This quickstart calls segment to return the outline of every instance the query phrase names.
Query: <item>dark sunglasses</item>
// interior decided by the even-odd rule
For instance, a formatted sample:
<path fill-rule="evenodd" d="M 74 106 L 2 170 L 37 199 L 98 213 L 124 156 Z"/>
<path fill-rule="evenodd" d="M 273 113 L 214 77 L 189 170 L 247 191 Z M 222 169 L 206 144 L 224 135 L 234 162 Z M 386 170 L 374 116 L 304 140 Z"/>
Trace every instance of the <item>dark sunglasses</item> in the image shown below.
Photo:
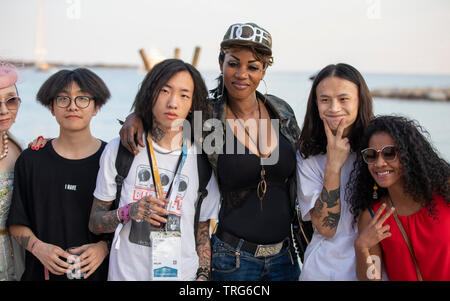
<path fill-rule="evenodd" d="M 361 151 L 362 157 L 366 164 L 375 164 L 378 159 L 378 156 L 381 152 L 381 155 L 384 161 L 389 162 L 396 160 L 398 152 L 398 149 L 394 146 L 390 145 L 386 145 L 388 146 L 384 146 L 381 150 L 376 150 L 372 148 L 367 148 Z"/>

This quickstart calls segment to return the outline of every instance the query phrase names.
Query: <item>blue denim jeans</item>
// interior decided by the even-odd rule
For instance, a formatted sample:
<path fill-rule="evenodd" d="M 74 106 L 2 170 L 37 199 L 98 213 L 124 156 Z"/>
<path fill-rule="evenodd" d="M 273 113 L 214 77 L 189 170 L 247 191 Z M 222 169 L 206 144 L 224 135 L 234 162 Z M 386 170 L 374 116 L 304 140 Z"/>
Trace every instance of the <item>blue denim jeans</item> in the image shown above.
<path fill-rule="evenodd" d="M 250 253 L 240 250 L 240 246 L 234 248 L 228 244 L 222 241 L 214 234 L 211 239 L 212 251 L 212 260 L 211 264 L 212 272 L 212 280 L 217 281 L 297 281 L 300 274 L 300 268 L 298 263 L 297 256 L 291 244 L 282 248 L 277 255 L 265 257 L 255 257 Z"/>

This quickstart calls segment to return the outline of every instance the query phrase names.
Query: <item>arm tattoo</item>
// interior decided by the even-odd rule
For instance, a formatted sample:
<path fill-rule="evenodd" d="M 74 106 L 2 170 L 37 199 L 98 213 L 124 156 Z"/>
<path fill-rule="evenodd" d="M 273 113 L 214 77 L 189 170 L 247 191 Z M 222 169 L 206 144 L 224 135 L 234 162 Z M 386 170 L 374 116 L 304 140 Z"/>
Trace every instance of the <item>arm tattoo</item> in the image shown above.
<path fill-rule="evenodd" d="M 327 208 L 332 208 L 338 205 L 339 204 L 338 200 L 340 199 L 340 188 L 338 188 L 329 192 L 328 191 L 324 186 L 323 189 L 321 193 L 321 195 L 316 202 L 313 213 L 317 216 L 321 216 L 323 208 L 325 203 L 327 204 Z"/>
<path fill-rule="evenodd" d="M 29 243 L 30 237 L 31 236 L 14 236 L 14 239 L 25 249 L 27 249 Z"/>
<path fill-rule="evenodd" d="M 321 201 L 321 198 L 319 198 L 316 202 L 314 209 L 314 215 L 319 216 L 320 216 L 322 211 L 324 207 L 324 202 Z"/>
<path fill-rule="evenodd" d="M 153 120 L 153 124 L 151 132 L 152 138 L 155 142 L 159 142 L 165 135 L 166 134 L 165 132 L 162 128 L 161 124 L 154 118 Z"/>
<path fill-rule="evenodd" d="M 115 210 L 110 211 L 111 205 L 112 207 L 113 202 L 105 202 L 94 198 L 94 201 L 92 207 L 89 224 L 89 229 L 95 234 L 107 233 L 111 233 L 115 231 L 120 222 L 117 218 L 117 214 L 116 214 Z"/>
<path fill-rule="evenodd" d="M 338 205 L 338 201 L 340 198 L 340 188 L 338 188 L 329 192 L 327 190 L 324 186 L 323 188 L 320 199 L 321 199 L 321 201 L 326 203 L 327 204 L 327 208 L 331 208 L 336 206 Z"/>
<path fill-rule="evenodd" d="M 209 220 L 206 222 L 199 222 L 198 231 L 196 239 L 196 246 L 197 252 L 199 259 L 199 266 L 201 267 L 210 268 L 211 256 L 210 236 L 209 233 Z"/>
<path fill-rule="evenodd" d="M 328 212 L 328 216 L 324 218 L 323 223 L 323 225 L 324 227 L 335 228 L 339 225 L 338 224 L 340 217 L 340 213 L 336 213 Z"/>
<path fill-rule="evenodd" d="M 336 228 L 339 222 L 340 216 L 340 210 L 337 212 L 330 212 L 329 208 L 333 208 L 340 206 L 340 188 L 330 191 L 328 191 L 324 186 L 321 195 L 317 200 L 312 213 L 317 219 L 321 219 L 323 215 L 325 216 L 322 220 L 322 226 L 332 229 Z M 325 204 L 327 210 L 324 210 Z M 332 211 L 336 211 L 335 209 Z"/>
<path fill-rule="evenodd" d="M 136 218 L 139 212 L 139 201 L 138 201 L 134 203 L 130 206 L 129 211 L 130 218 L 131 217 Z"/>

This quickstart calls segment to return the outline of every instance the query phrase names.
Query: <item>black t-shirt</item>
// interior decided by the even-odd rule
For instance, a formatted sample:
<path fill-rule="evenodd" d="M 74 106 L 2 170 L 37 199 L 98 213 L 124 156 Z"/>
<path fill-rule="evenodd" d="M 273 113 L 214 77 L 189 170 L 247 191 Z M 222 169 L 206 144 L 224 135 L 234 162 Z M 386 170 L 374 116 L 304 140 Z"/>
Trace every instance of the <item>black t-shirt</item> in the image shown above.
<path fill-rule="evenodd" d="M 267 186 L 267 191 L 262 202 L 262 209 L 256 190 L 260 177 L 261 170 L 259 157 L 252 153 L 245 147 L 245 154 L 237 154 L 238 146 L 242 149 L 244 145 L 234 136 L 234 154 L 226 154 L 226 149 L 224 145 L 224 153 L 218 156 L 218 171 L 219 185 L 224 199 L 219 217 L 219 227 L 235 236 L 257 244 L 269 244 L 279 242 L 290 235 L 290 227 L 293 214 L 289 195 L 288 178 L 295 172 L 296 164 L 295 150 L 286 138 L 280 134 L 279 141 L 279 161 L 274 165 L 265 165 Z M 227 131 L 233 130 L 227 125 Z"/>
<path fill-rule="evenodd" d="M 103 140 L 101 146 L 96 153 L 84 159 L 74 160 L 63 158 L 55 152 L 51 142 L 47 143 L 44 148 L 38 151 L 27 149 L 20 155 L 15 164 L 14 185 L 12 200 L 7 222 L 7 226 L 16 225 L 23 225 L 29 227 L 37 237 L 44 242 L 58 246 L 65 250 L 69 248 L 97 242 L 101 240 L 101 236 L 97 236 L 91 233 L 88 228 L 89 218 L 93 200 L 93 192 L 95 188 L 100 157 L 106 144 Z M 44 280 L 44 267 L 37 258 L 30 253 L 26 251 L 25 270 L 21 280 Z M 107 256 L 101 265 L 87 280 L 107 280 L 108 261 Z M 50 280 L 68 280 L 66 275 L 57 276 L 49 272 Z"/>

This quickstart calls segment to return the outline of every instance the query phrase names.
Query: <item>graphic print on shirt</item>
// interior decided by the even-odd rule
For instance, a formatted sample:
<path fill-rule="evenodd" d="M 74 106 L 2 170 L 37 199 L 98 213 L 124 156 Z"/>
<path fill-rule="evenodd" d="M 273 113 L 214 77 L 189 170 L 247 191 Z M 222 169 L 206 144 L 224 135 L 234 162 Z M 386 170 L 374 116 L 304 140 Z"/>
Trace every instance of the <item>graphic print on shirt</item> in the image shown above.
<path fill-rule="evenodd" d="M 146 196 L 156 196 L 156 190 L 153 182 L 151 170 L 149 165 L 138 165 L 137 168 L 132 200 L 135 202 Z M 150 234 L 151 231 L 160 231 L 160 229 L 155 227 L 146 221 L 139 221 L 132 220 L 132 222 L 129 237 L 129 241 L 135 244 L 151 247 Z M 181 211 L 182 203 L 188 187 L 189 179 L 185 174 L 178 175 L 173 184 L 171 198 L 173 201 L 172 206 L 166 210 L 175 215 L 181 216 Z M 165 195 L 166 195 L 174 176 L 174 172 L 163 168 L 159 168 L 162 187 Z M 170 220 L 175 222 L 180 220 L 179 218 Z"/>

